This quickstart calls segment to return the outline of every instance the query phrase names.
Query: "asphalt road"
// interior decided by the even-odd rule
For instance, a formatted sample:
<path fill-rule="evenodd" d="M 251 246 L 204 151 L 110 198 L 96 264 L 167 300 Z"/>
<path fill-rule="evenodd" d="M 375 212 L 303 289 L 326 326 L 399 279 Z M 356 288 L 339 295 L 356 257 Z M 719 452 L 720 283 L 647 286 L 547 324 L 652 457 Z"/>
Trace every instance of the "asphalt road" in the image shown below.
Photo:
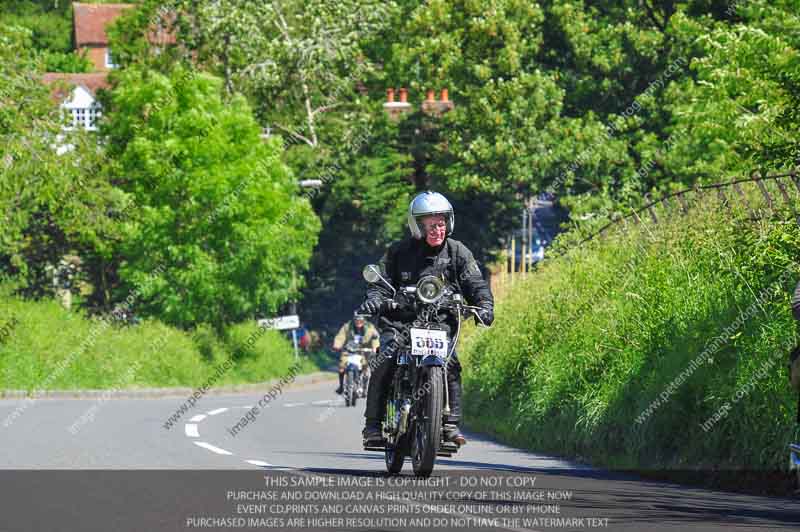
<path fill-rule="evenodd" d="M 130 399 L 78 399 L 0 400 L 0 530 L 230 530 L 234 529 L 393 530 L 427 529 L 492 530 L 749 531 L 800 530 L 800 500 L 741 495 L 642 480 L 504 446 L 478 434 L 467 433 L 470 442 L 456 456 L 438 459 L 433 476 L 427 482 L 412 478 L 408 462 L 399 481 L 384 475 L 383 454 L 361 450 L 360 431 L 363 421 L 363 401 L 355 408 L 346 408 L 330 382 L 290 388 L 265 407 L 254 411 L 263 394 L 235 394 L 204 397 L 168 430 L 164 424 L 186 398 Z M 359 508 L 347 492 L 393 493 L 377 504 L 362 500 Z M 339 508 L 321 506 L 325 500 L 342 504 Z M 323 493 L 339 493 L 324 500 Z M 289 521 L 292 515 L 305 521 Z M 269 507 L 278 501 L 286 506 Z"/>

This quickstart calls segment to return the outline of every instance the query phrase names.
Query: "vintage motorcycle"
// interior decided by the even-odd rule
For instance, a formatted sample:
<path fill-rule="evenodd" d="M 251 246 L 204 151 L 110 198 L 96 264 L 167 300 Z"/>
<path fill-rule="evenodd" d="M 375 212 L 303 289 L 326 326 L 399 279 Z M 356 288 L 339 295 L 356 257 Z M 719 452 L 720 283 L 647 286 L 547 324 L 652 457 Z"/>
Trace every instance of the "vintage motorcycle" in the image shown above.
<path fill-rule="evenodd" d="M 395 475 L 401 471 L 406 456 L 410 456 L 415 476 L 428 477 L 433 470 L 436 455 L 448 457 L 457 452 L 459 445 L 443 440 L 444 417 L 450 413 L 446 372 L 459 337 L 463 318 L 472 315 L 483 326 L 477 307 L 465 304 L 460 294 L 447 285 L 443 278 L 431 275 L 422 277 L 415 286 L 401 287 L 398 291 L 382 276 L 377 265 L 367 265 L 362 272 L 365 279 L 370 284 L 382 283 L 390 289 L 394 295 L 390 304 L 392 309 L 403 308 L 412 309 L 418 318 L 403 333 L 406 340 L 394 356 L 396 367 L 387 395 L 386 414 L 382 424 L 384 445 L 365 446 L 365 450 L 383 451 L 388 472 Z M 457 327 L 454 335 L 449 334 L 449 327 L 444 323 L 447 313 L 457 318 Z"/>
<path fill-rule="evenodd" d="M 369 367 L 365 362 L 374 353 L 372 349 L 368 348 L 360 348 L 349 343 L 345 348 L 346 355 L 345 364 L 345 369 L 343 383 L 343 394 L 346 407 L 356 406 L 357 400 L 366 396 L 370 374 Z"/>

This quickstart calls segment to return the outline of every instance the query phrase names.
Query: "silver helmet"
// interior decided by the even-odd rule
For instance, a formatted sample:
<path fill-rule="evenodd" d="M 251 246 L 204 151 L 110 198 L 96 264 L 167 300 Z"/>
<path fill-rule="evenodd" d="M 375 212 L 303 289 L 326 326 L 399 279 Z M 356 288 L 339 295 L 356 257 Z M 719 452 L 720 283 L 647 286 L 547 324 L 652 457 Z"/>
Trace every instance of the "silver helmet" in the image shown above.
<path fill-rule="evenodd" d="M 450 236 L 454 227 L 454 213 L 453 208 L 449 201 L 440 193 L 430 191 L 426 191 L 417 195 L 412 201 L 409 207 L 408 220 L 408 225 L 412 235 L 416 239 L 423 239 L 425 232 L 421 223 L 421 219 L 426 216 L 440 214 L 445 216 L 446 224 L 446 235 Z"/>

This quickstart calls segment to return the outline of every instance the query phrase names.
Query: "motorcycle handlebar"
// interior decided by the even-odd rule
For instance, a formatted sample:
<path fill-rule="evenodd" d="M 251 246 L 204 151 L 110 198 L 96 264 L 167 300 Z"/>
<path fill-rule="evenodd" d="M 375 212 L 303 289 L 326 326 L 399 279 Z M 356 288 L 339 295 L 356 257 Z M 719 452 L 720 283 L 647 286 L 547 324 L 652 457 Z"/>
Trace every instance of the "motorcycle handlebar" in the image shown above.
<path fill-rule="evenodd" d="M 441 308 L 451 310 L 458 311 L 463 317 L 474 316 L 479 320 L 482 325 L 486 326 L 478 313 L 483 308 L 475 306 L 468 305 L 458 302 L 451 302 L 441 305 Z M 408 304 L 396 301 L 395 299 L 387 299 L 386 304 L 389 310 L 398 310 L 408 306 Z"/>

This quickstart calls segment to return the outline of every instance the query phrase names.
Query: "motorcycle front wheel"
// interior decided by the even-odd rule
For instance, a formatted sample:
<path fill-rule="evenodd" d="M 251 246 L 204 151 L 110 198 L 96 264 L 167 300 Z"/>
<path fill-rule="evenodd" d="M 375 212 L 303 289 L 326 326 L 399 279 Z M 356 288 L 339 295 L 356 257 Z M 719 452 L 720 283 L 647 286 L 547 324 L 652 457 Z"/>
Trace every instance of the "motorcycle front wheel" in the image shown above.
<path fill-rule="evenodd" d="M 359 382 L 360 378 L 354 370 L 351 373 L 351 380 L 350 378 L 351 386 L 349 391 L 350 399 L 350 406 L 355 407 L 359 396 L 358 390 L 359 388 Z"/>
<path fill-rule="evenodd" d="M 352 371 L 346 371 L 344 379 L 344 392 L 345 404 L 347 407 L 354 406 L 355 383 L 353 377 Z"/>
<path fill-rule="evenodd" d="M 384 422 L 384 434 L 388 434 L 385 450 L 385 460 L 387 471 L 394 475 L 399 474 L 403 466 L 406 453 L 405 444 L 407 440 L 407 434 L 401 437 L 395 446 L 394 438 L 399 428 L 397 425 L 398 415 L 397 415 L 400 402 L 399 394 L 395 392 L 397 383 L 395 379 L 387 393 L 386 408 L 386 414 Z"/>
<path fill-rule="evenodd" d="M 417 401 L 415 408 L 417 413 L 414 423 L 411 454 L 413 470 L 416 476 L 427 477 L 432 473 L 437 452 L 440 443 L 442 426 L 443 396 L 444 373 L 442 367 L 432 366 L 427 368 L 425 377 L 421 384 L 428 390 Z"/>

